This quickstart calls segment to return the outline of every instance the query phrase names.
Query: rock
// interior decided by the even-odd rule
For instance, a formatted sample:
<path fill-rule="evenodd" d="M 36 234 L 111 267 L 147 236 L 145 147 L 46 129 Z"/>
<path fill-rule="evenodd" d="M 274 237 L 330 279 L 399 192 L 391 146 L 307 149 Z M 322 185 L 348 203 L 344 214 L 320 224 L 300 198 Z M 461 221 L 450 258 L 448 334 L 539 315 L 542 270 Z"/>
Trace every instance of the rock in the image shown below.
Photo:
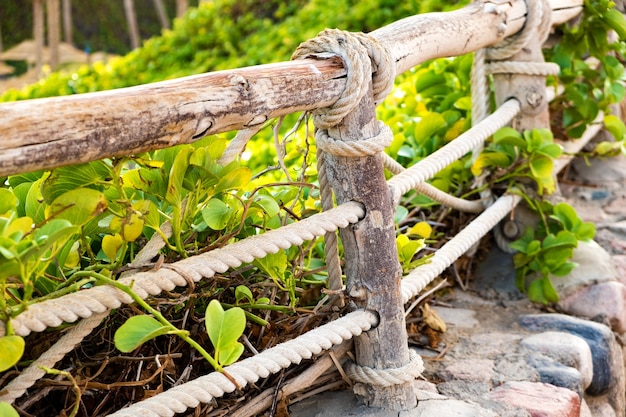
<path fill-rule="evenodd" d="M 456 417 L 460 416 L 467 417 L 500 417 L 494 412 L 483 408 L 478 405 L 468 403 L 463 401 L 450 399 L 441 399 L 433 400 L 427 400 L 419 401 L 418 406 L 416 411 L 413 410 L 399 413 L 399 417 Z"/>
<path fill-rule="evenodd" d="M 607 326 L 597 323 L 560 314 L 533 314 L 531 315 L 522 315 L 519 320 L 521 326 L 534 331 L 555 330 L 564 331 L 578 336 L 585 340 L 589 346 L 592 354 L 593 372 L 592 381 L 585 393 L 596 397 L 608 393 L 608 399 L 617 417 L 625 417 L 625 400 L 624 362 L 622 350 L 617 342 L 613 333 Z"/>
<path fill-rule="evenodd" d="M 591 350 L 585 340 L 573 334 L 562 332 L 545 332 L 533 335 L 524 338 L 519 344 L 532 352 L 540 353 L 566 366 L 575 368 L 580 372 L 583 388 L 586 389 L 590 385 L 593 375 L 593 367 Z"/>
<path fill-rule="evenodd" d="M 440 318 L 447 324 L 455 326 L 459 328 L 471 328 L 476 327 L 479 323 L 475 317 L 476 313 L 474 310 L 457 308 L 451 308 L 438 306 L 434 308 L 434 309 Z"/>
<path fill-rule="evenodd" d="M 580 417 L 594 417 L 586 401 L 584 400 L 582 400 L 581 404 Z"/>
<path fill-rule="evenodd" d="M 522 381 L 511 381 L 495 389 L 487 395 L 490 399 L 506 403 L 512 406 L 519 407 L 527 410 L 532 417 L 580 417 L 580 400 L 577 394 L 567 389 L 543 383 Z"/>
<path fill-rule="evenodd" d="M 595 242 L 580 242 L 578 247 L 574 251 L 572 261 L 578 264 L 568 276 L 554 278 L 552 281 L 556 290 L 562 299 L 566 297 L 581 288 L 596 283 L 610 281 L 616 281 L 617 277 L 616 271 L 611 261 L 611 255 L 604 249 Z"/>
<path fill-rule="evenodd" d="M 546 383 L 559 387 L 566 388 L 577 393 L 582 399 L 584 389 L 581 374 L 576 368 L 566 366 L 546 356 L 536 353 L 527 355 L 526 362 L 537 370 L 540 376 L 540 381 Z"/>
<path fill-rule="evenodd" d="M 458 360 L 445 368 L 442 377 L 447 380 L 461 380 L 475 382 L 482 382 L 491 381 L 494 375 L 494 361 L 489 359 L 465 359 L 461 360 Z"/>
<path fill-rule="evenodd" d="M 591 319 L 598 316 L 606 318 L 611 327 L 615 332 L 622 333 L 626 332 L 626 286 L 620 282 L 612 281 L 593 285 L 580 289 L 559 301 L 558 306 L 565 312 L 569 314 L 586 317 Z"/>
<path fill-rule="evenodd" d="M 616 411 L 613 409 L 609 403 L 607 396 L 587 398 L 585 402 L 587 403 L 591 414 L 594 417 L 616 417 L 617 415 Z"/>

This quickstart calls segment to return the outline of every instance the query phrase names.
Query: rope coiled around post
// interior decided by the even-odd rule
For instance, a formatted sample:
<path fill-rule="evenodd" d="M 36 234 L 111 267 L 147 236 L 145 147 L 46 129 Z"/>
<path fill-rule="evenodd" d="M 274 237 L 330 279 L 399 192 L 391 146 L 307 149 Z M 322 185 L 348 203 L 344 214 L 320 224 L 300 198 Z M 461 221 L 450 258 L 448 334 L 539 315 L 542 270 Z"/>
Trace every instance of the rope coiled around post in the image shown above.
<path fill-rule="evenodd" d="M 401 385 L 412 381 L 419 377 L 424 370 L 423 360 L 414 350 L 409 349 L 409 362 L 405 365 L 401 367 L 389 369 L 375 369 L 370 367 L 357 365 L 351 361 L 346 364 L 346 374 L 352 381 L 365 384 L 386 387 L 390 387 L 394 385 Z"/>
<path fill-rule="evenodd" d="M 377 324 L 377 316 L 369 311 L 358 310 L 332 322 L 312 330 L 290 341 L 281 344 L 224 368 L 227 373 L 236 380 L 240 387 L 244 387 L 281 370 L 293 364 L 298 364 L 304 359 L 310 359 L 314 356 L 368 330 Z M 164 392 L 111 414 L 110 417 L 134 416 L 155 417 L 170 417 L 177 413 L 181 413 L 202 403 L 209 403 L 213 398 L 217 398 L 235 390 L 236 386 L 220 372 L 214 372 L 181 385 L 171 388 Z"/>

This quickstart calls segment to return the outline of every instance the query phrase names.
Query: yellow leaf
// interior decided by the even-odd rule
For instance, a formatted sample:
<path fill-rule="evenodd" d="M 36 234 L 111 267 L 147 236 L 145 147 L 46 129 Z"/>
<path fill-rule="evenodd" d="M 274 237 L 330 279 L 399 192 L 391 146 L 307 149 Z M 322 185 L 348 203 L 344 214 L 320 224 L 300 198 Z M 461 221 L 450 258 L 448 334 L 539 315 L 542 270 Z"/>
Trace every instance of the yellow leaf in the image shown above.
<path fill-rule="evenodd" d="M 445 323 L 438 315 L 435 310 L 431 309 L 428 304 L 424 304 L 421 308 L 424 323 L 432 329 L 442 333 L 446 332 L 447 328 Z"/>
<path fill-rule="evenodd" d="M 123 238 L 118 234 L 113 235 L 107 235 L 103 237 L 102 244 L 102 249 L 105 254 L 111 262 L 115 262 L 116 257 L 118 252 L 122 246 L 124 242 Z"/>
<path fill-rule="evenodd" d="M 427 239 L 431 237 L 432 232 L 432 228 L 428 223 L 423 221 L 416 224 L 412 227 L 409 230 L 407 234 L 410 235 L 416 235 L 422 238 Z"/>

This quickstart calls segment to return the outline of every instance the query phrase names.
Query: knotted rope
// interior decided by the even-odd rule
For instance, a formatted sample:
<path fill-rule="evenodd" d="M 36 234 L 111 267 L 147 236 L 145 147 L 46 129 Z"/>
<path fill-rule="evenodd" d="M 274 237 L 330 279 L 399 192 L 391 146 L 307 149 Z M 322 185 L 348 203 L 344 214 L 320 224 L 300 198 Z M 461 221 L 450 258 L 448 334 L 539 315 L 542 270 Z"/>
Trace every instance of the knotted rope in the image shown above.
<path fill-rule="evenodd" d="M 392 91 L 395 75 L 395 66 L 389 50 L 372 36 L 362 33 L 356 33 L 332 29 L 326 29 L 313 38 L 302 43 L 293 54 L 292 59 L 303 59 L 328 54 L 340 57 L 347 72 L 346 87 L 337 101 L 327 108 L 317 109 L 312 112 L 316 130 L 318 180 L 320 187 L 321 206 L 324 211 L 330 210 L 334 205 L 332 190 L 328 181 L 325 155 L 329 154 L 341 156 L 356 157 L 374 155 L 383 151 L 393 139 L 393 134 L 389 128 L 383 124 L 379 125 L 380 133 L 374 137 L 347 143 L 329 136 L 328 129 L 339 124 L 348 114 L 356 108 L 367 93 L 371 81 L 375 105 L 379 103 Z M 341 290 L 343 286 L 342 274 L 338 252 L 337 232 L 330 232 L 325 235 L 325 254 L 328 271 L 329 289 L 334 290 Z"/>
<path fill-rule="evenodd" d="M 474 55 L 474 60 L 471 74 L 472 102 L 472 126 L 476 125 L 488 116 L 490 105 L 490 92 L 488 74 L 518 74 L 538 76 L 557 75 L 560 70 L 558 65 L 554 63 L 539 62 L 503 61 L 515 55 L 530 42 L 538 42 L 542 45 L 547 38 L 552 25 L 551 14 L 552 10 L 548 0 L 527 0 L 527 15 L 525 25 L 517 36 L 507 38 L 493 47 L 477 50 Z M 510 252 L 508 242 L 499 228 L 494 228 L 494 237 L 499 248 Z M 480 192 L 481 200 L 487 205 L 492 204 L 494 200 L 490 190 L 486 189 Z M 481 144 L 474 149 L 472 154 L 473 160 L 477 159 L 483 149 L 483 145 Z M 484 183 L 483 178 L 477 178 L 477 187 L 481 187 Z"/>
<path fill-rule="evenodd" d="M 389 387 L 395 385 L 399 385 L 413 381 L 420 376 L 424 369 L 423 359 L 412 349 L 409 352 L 409 362 L 405 365 L 401 367 L 388 369 L 376 369 L 365 366 L 358 366 L 350 361 L 346 365 L 346 374 L 353 381 L 365 384 L 385 387 Z"/>

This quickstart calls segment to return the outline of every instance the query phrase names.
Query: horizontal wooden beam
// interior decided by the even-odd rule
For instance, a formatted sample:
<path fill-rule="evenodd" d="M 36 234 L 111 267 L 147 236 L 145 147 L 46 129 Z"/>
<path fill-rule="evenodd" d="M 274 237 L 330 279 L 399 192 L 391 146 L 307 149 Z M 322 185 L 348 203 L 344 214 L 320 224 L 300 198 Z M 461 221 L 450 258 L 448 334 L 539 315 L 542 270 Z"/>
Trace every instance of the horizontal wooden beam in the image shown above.
<path fill-rule="evenodd" d="M 0 177 L 41 169 L 86 162 L 108 157 L 128 155 L 195 141 L 204 135 L 242 129 L 263 123 L 269 119 L 295 112 L 327 107 L 337 100 L 345 87 L 345 71 L 339 58 L 330 58 L 278 63 L 210 73 L 116 90 L 0 104 Z M 397 73 L 401 73 L 429 59 L 460 55 L 494 44 L 520 31 L 525 21 L 526 5 L 523 0 L 495 0 L 481 4 L 476 3 L 453 12 L 423 14 L 400 20 L 370 33 L 389 47 L 396 62 Z M 553 22 L 558 25 L 580 13 L 582 0 L 552 0 Z"/>

